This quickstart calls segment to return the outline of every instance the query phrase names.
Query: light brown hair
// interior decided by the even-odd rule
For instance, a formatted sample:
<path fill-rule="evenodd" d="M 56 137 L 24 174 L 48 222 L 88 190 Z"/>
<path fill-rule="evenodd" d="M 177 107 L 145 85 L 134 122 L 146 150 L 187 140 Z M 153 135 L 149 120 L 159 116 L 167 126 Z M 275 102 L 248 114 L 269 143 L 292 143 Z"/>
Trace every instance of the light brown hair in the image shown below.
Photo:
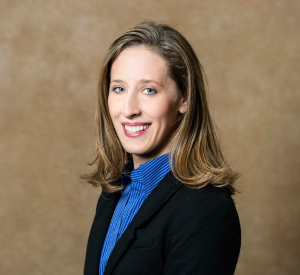
<path fill-rule="evenodd" d="M 210 184 L 224 189 L 233 195 L 236 191 L 234 184 L 239 175 L 230 168 L 223 155 L 214 129 L 214 125 L 210 115 L 207 99 L 206 82 L 204 71 L 196 55 L 188 41 L 178 31 L 166 24 L 152 21 L 146 21 L 135 26 L 115 40 L 110 47 L 108 52 L 103 61 L 100 75 L 98 95 L 98 105 L 96 111 L 95 121 L 97 133 L 96 146 L 97 154 L 94 160 L 90 165 L 96 164 L 96 169 L 93 173 L 80 176 L 95 186 L 101 186 L 105 192 L 116 192 L 124 188 L 118 184 L 124 165 L 133 157 L 123 147 L 114 128 L 108 109 L 108 97 L 111 67 L 116 58 L 125 48 L 139 46 L 143 46 L 159 55 L 166 61 L 169 76 L 176 82 L 178 91 L 187 102 L 187 112 L 178 116 L 177 127 L 170 140 L 171 148 L 169 156 L 169 160 L 174 176 L 181 182 L 190 188 L 200 188 Z"/>

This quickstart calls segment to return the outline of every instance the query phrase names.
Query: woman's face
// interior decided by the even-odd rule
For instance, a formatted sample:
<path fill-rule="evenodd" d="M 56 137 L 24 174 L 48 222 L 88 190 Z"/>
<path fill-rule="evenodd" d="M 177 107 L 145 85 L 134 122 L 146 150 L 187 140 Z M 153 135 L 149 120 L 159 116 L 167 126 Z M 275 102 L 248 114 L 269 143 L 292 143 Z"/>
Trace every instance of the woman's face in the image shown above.
<path fill-rule="evenodd" d="M 134 164 L 134 168 L 147 161 L 169 152 L 169 142 L 170 136 L 174 128 L 174 124 L 179 112 L 184 113 L 186 110 L 186 104 L 180 96 L 176 89 L 176 84 L 167 74 L 167 66 L 163 58 L 142 46 L 128 48 L 122 51 L 112 65 L 108 101 L 108 105 L 111 118 L 118 136 L 125 150 L 133 155 Z"/>

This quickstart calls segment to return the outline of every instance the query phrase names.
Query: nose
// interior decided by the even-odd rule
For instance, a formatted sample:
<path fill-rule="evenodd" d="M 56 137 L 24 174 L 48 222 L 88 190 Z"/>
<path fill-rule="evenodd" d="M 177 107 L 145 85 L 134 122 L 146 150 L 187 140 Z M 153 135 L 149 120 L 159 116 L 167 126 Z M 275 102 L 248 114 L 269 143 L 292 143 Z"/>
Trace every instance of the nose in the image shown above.
<path fill-rule="evenodd" d="M 124 100 L 123 111 L 123 115 L 127 118 L 132 118 L 140 115 L 141 114 L 141 110 L 139 106 L 139 102 L 137 96 L 138 95 L 134 92 L 129 92 L 126 94 L 126 98 Z"/>

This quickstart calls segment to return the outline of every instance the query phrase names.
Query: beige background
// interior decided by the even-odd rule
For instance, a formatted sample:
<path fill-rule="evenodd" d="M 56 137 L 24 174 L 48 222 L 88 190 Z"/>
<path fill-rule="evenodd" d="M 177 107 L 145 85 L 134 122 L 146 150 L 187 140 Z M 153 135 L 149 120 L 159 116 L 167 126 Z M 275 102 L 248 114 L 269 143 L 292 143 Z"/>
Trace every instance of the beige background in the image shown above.
<path fill-rule="evenodd" d="M 111 42 L 129 27 L 145 19 L 163 20 L 174 26 L 184 34 L 194 47 L 206 70 L 210 86 L 210 96 L 216 122 L 219 127 L 223 145 L 228 158 L 234 167 L 244 174 L 237 183 L 242 194 L 235 197 L 242 227 L 242 248 L 236 274 L 293 275 L 300 274 L 300 226 L 299 222 L 300 168 L 299 88 L 300 56 L 299 46 L 300 0 L 262 0 L 244 1 L 232 0 L 138 1 L 128 0 L 124 1 L 30 0 L 0 0 L 0 187 L 0 274 L 12 275 L 19 274 L 82 274 L 87 240 L 100 190 L 79 180 L 79 175 L 87 171 L 86 163 L 90 160 L 94 147 L 94 135 L 93 120 L 100 63 Z"/>

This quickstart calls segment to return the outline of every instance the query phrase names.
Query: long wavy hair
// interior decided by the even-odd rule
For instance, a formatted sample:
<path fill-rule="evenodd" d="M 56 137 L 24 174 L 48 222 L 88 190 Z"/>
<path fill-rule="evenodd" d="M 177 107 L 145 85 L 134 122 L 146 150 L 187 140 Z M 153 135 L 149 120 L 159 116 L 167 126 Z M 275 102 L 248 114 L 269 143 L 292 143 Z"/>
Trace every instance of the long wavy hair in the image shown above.
<path fill-rule="evenodd" d="M 103 61 L 100 74 L 98 94 L 98 104 L 96 109 L 95 122 L 97 136 L 96 141 L 96 158 L 88 165 L 96 165 L 96 171 L 80 176 L 95 186 L 101 186 L 103 190 L 110 193 L 119 191 L 124 188 L 119 184 L 124 165 L 132 159 L 132 155 L 125 151 L 114 128 L 108 109 L 108 98 L 111 68 L 114 61 L 124 49 L 130 47 L 143 46 L 162 57 L 167 64 L 169 76 L 176 82 L 178 91 L 187 102 L 187 111 L 179 116 L 177 126 L 170 140 L 170 149 L 169 160 L 172 171 L 175 177 L 189 188 L 198 189 L 210 184 L 211 185 L 225 189 L 233 196 L 236 191 L 234 184 L 235 180 L 239 177 L 238 173 L 234 172 L 225 159 L 221 150 L 208 107 L 206 78 L 203 68 L 190 44 L 183 35 L 169 25 L 152 21 L 145 21 L 135 26 L 126 32 L 113 42 Z"/>

